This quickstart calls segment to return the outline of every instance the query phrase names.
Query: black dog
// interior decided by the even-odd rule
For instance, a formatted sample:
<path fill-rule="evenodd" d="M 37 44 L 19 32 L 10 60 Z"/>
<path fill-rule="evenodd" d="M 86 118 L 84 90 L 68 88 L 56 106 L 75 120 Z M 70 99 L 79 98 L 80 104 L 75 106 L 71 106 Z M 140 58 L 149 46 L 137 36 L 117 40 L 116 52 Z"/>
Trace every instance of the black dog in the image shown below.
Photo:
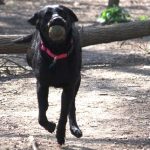
<path fill-rule="evenodd" d="M 27 54 L 27 58 L 28 64 L 32 67 L 34 72 L 37 79 L 37 91 L 39 110 L 39 124 L 51 133 L 55 130 L 56 124 L 52 122 L 49 122 L 46 116 L 46 112 L 48 108 L 48 94 L 49 86 L 58 87 L 63 89 L 61 100 L 61 112 L 58 124 L 57 129 L 56 135 L 58 143 L 62 145 L 65 143 L 65 132 L 67 119 L 67 115 L 69 117 L 70 129 L 73 135 L 79 138 L 82 136 L 82 133 L 78 126 L 76 121 L 75 106 L 75 98 L 79 88 L 80 84 L 81 76 L 80 72 L 81 68 L 81 51 L 79 35 L 77 30 L 74 25 L 75 22 L 78 21 L 77 16 L 70 9 L 63 6 L 54 6 L 48 5 L 36 13 L 34 15 L 30 20 L 29 18 L 29 23 L 36 26 L 36 30 L 33 39 L 31 50 L 29 50 Z"/>

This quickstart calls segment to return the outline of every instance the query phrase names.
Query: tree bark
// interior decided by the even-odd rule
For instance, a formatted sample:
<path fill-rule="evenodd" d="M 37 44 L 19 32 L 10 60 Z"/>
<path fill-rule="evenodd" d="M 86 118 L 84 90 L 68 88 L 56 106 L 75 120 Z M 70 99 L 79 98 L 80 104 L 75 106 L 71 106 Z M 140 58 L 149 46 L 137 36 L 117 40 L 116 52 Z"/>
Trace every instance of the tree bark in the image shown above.
<path fill-rule="evenodd" d="M 119 0 L 109 0 L 108 3 L 108 7 L 110 7 L 115 6 L 113 5 L 119 6 Z"/>
<path fill-rule="evenodd" d="M 82 31 L 80 31 L 81 39 L 81 41 L 82 47 L 99 44 L 104 43 L 108 43 L 116 41 L 120 41 L 137 38 L 145 36 L 149 36 L 150 34 L 150 20 L 148 21 L 140 21 L 124 23 L 110 25 L 104 26 L 96 25 L 98 26 L 91 26 L 84 27 Z"/>
<path fill-rule="evenodd" d="M 78 27 L 80 35 L 81 42 L 81 46 L 83 47 L 93 45 L 104 43 L 108 43 L 116 41 L 121 41 L 130 39 L 137 38 L 150 35 L 150 20 L 146 21 L 141 22 L 141 21 L 125 23 L 111 25 L 107 26 L 95 25 L 82 27 Z M 31 42 L 30 42 L 32 37 L 31 35 L 27 36 L 28 35 L 0 35 L 0 52 L 1 54 L 16 53 L 24 53 L 30 48 Z M 15 38 L 16 40 L 18 38 L 23 38 L 23 42 L 14 42 Z"/>

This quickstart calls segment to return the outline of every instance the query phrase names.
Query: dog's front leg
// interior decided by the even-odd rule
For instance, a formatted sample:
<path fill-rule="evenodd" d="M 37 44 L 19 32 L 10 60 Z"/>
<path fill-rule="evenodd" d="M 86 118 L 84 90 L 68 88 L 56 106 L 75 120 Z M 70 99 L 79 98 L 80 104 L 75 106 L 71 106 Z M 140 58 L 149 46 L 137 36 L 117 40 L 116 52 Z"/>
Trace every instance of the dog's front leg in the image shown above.
<path fill-rule="evenodd" d="M 65 134 L 66 130 L 67 116 L 69 112 L 70 105 L 73 98 L 74 87 L 66 87 L 68 88 L 63 88 L 63 90 L 61 100 L 61 112 L 57 128 L 57 131 L 56 136 L 58 144 L 62 145 L 63 144 L 65 143 Z"/>
<path fill-rule="evenodd" d="M 69 117 L 70 129 L 71 132 L 74 136 L 78 138 L 82 137 L 82 132 L 79 128 L 76 120 L 76 115 L 75 100 L 76 96 L 80 85 L 81 79 L 80 77 L 75 86 L 74 96 L 73 100 L 70 105 Z"/>
<path fill-rule="evenodd" d="M 69 116 L 70 130 L 72 134 L 73 135 L 78 138 L 82 137 L 82 132 L 78 126 L 76 119 L 76 113 L 75 102 L 75 98 L 71 105 L 70 109 Z"/>
<path fill-rule="evenodd" d="M 47 85 L 43 85 L 39 82 L 37 82 L 37 92 L 38 100 L 39 112 L 39 116 L 38 120 L 40 125 L 42 126 L 51 133 L 55 130 L 56 124 L 52 122 L 49 122 L 46 116 L 46 112 L 48 108 L 48 91 L 49 87 Z"/>

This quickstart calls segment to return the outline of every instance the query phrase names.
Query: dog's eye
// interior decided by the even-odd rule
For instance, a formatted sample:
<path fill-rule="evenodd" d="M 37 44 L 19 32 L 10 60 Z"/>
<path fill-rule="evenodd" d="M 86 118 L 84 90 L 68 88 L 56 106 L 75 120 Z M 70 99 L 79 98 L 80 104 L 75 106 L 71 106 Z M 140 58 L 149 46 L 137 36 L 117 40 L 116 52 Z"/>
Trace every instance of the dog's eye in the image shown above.
<path fill-rule="evenodd" d="M 52 13 L 50 12 L 46 12 L 45 16 L 46 18 L 50 18 L 52 15 Z"/>
<path fill-rule="evenodd" d="M 58 10 L 58 14 L 64 18 L 65 20 L 67 17 L 66 13 L 62 10 L 60 10 L 62 9 Z"/>
<path fill-rule="evenodd" d="M 62 13 L 62 16 L 65 20 L 67 17 L 68 16 L 64 13 Z"/>
<path fill-rule="evenodd" d="M 47 12 L 44 17 L 44 19 L 46 22 L 50 20 L 52 16 L 53 15 L 49 12 Z"/>

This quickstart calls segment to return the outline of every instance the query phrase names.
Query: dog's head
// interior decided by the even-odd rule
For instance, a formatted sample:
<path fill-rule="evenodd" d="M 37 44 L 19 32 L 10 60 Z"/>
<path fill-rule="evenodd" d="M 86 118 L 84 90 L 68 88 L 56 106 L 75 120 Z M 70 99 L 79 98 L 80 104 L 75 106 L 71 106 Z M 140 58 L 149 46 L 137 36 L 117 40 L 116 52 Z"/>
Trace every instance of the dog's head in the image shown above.
<path fill-rule="evenodd" d="M 48 39 L 54 42 L 60 42 L 64 41 L 70 32 L 72 27 L 72 24 L 77 21 L 78 21 L 77 17 L 74 13 L 73 11 L 68 8 L 64 6 L 58 5 L 49 5 L 43 8 L 39 11 L 34 14 L 28 21 L 31 24 L 35 26 L 39 30 L 42 37 L 48 40 Z"/>

